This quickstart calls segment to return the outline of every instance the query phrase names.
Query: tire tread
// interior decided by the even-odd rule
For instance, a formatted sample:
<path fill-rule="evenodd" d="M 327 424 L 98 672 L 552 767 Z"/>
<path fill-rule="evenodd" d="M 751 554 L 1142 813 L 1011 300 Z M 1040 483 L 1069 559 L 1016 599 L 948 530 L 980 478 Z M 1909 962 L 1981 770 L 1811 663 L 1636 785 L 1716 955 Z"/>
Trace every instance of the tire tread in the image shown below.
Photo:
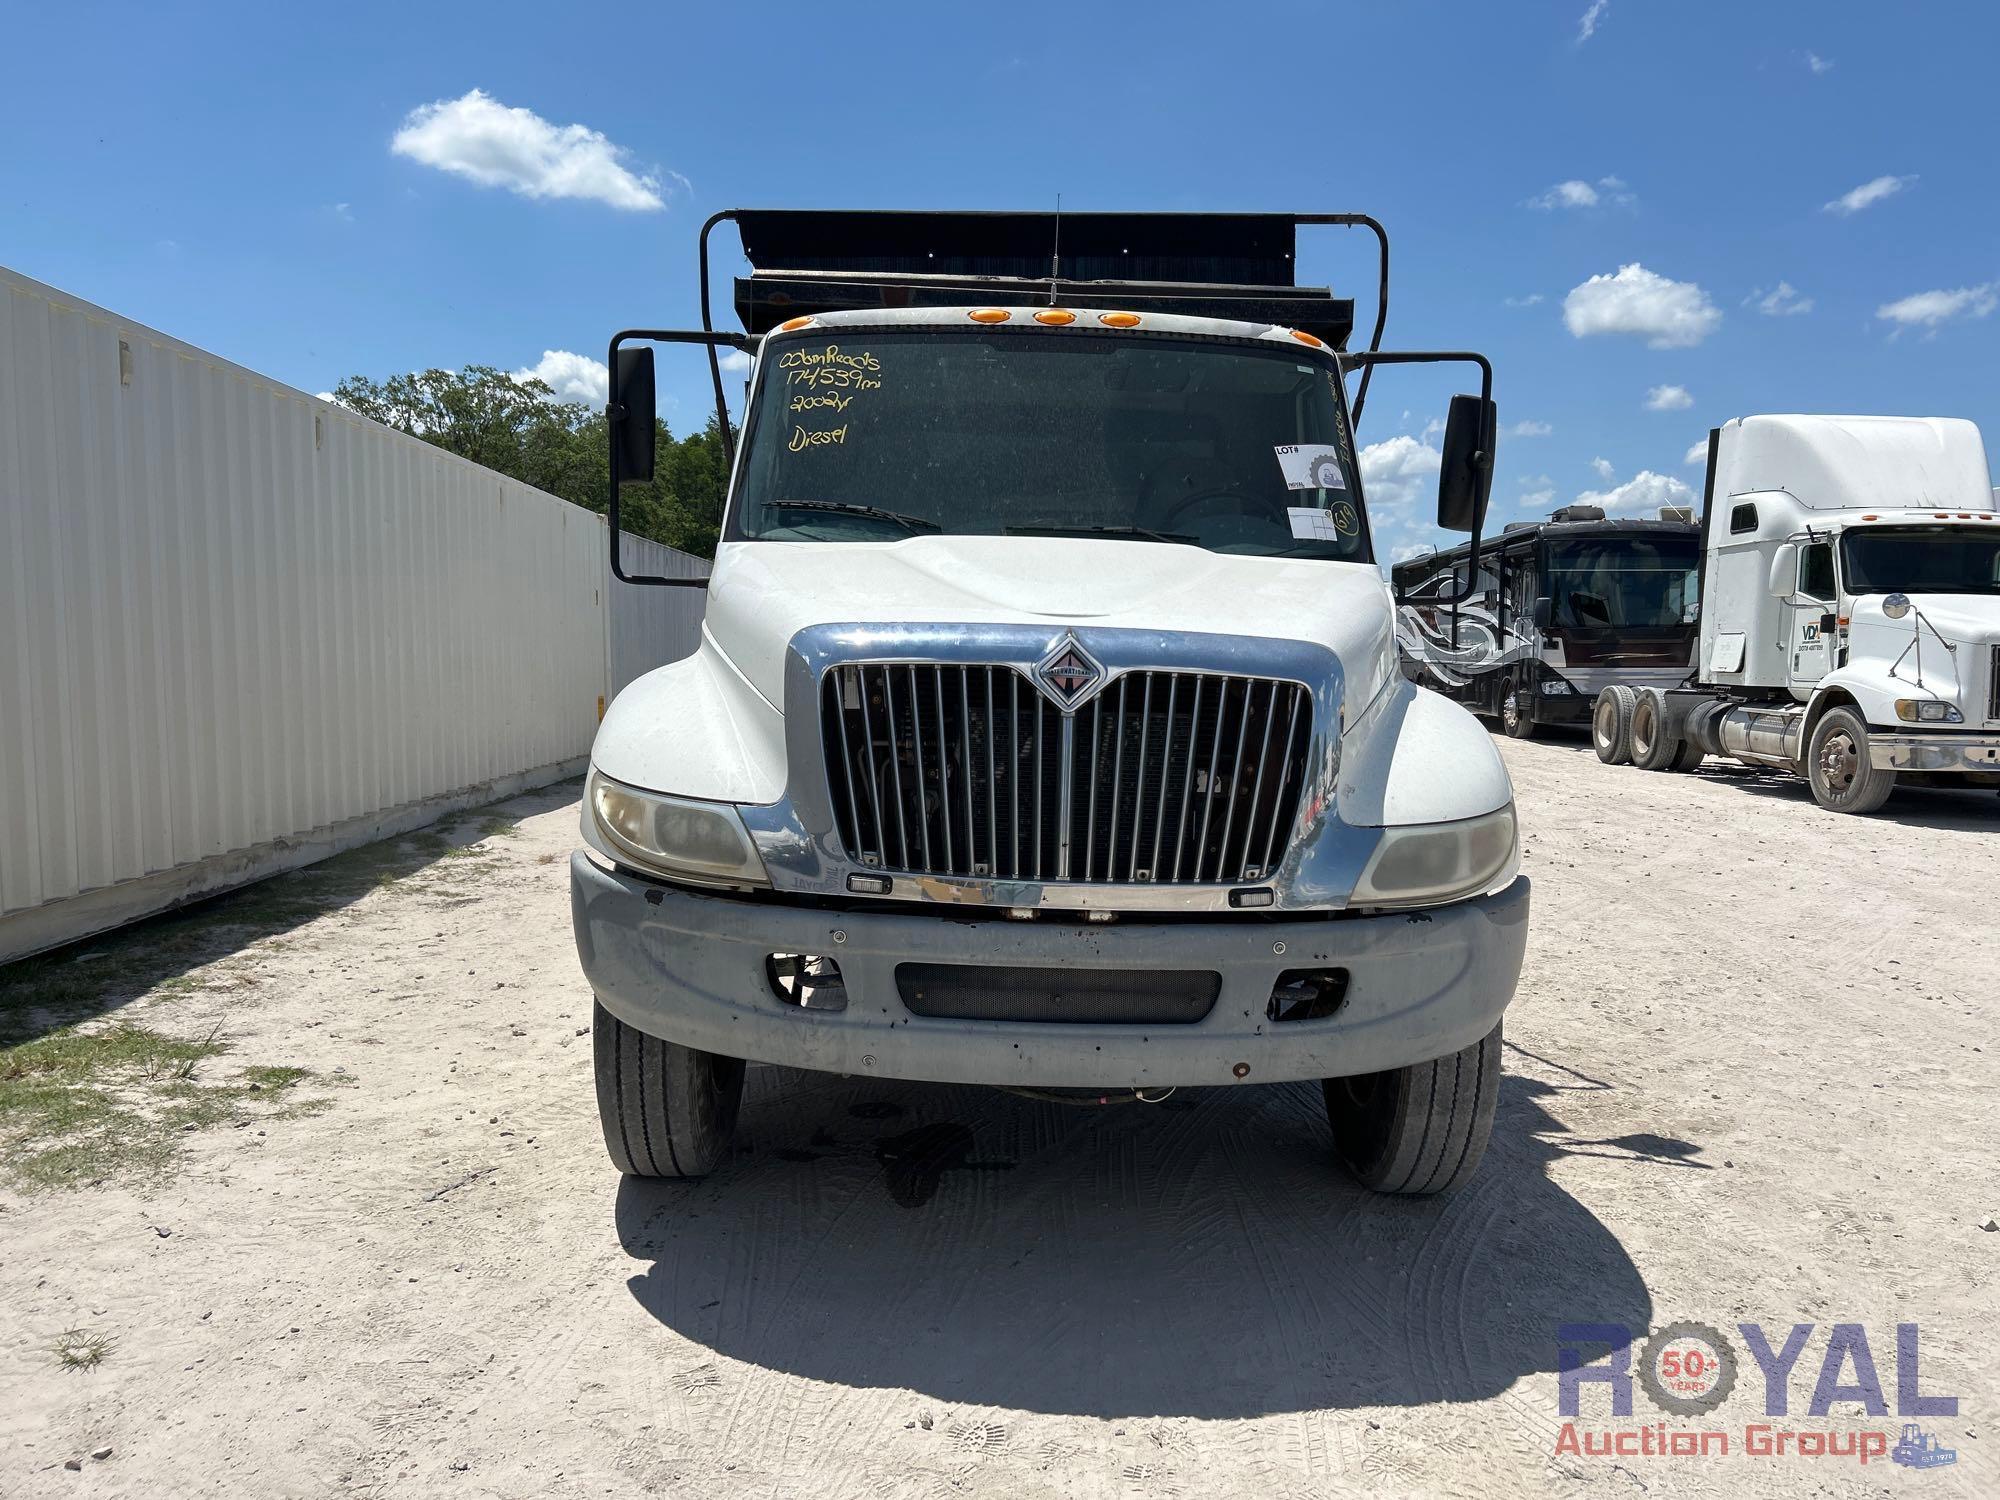
<path fill-rule="evenodd" d="M 1373 1160 L 1361 1159 L 1343 1134 L 1350 1131 L 1359 1136 L 1356 1106 L 1335 1088 L 1338 1080 L 1329 1080 L 1323 1091 L 1336 1143 L 1350 1171 L 1367 1187 L 1389 1194 L 1428 1195 L 1455 1189 L 1472 1176 L 1489 1142 L 1498 1093 L 1501 1027 L 1496 1026 L 1485 1038 L 1451 1055 L 1395 1070 L 1393 1082 L 1374 1105 L 1388 1116 L 1386 1136 Z"/>

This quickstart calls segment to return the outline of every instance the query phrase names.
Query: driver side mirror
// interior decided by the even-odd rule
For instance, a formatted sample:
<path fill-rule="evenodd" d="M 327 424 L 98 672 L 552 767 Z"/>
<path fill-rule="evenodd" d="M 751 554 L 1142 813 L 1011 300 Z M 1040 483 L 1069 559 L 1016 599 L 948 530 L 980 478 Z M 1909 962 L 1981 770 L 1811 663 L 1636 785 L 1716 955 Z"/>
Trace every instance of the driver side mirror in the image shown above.
<path fill-rule="evenodd" d="M 617 463 L 614 471 L 620 483 L 647 482 L 655 476 L 656 406 L 654 367 L 654 350 L 649 346 L 619 347 L 615 352 L 608 393 L 607 414 Z"/>
<path fill-rule="evenodd" d="M 1796 590 L 1798 559 L 1798 549 L 1796 543 L 1786 542 L 1777 547 L 1772 558 L 1767 583 L 1768 591 L 1773 598 L 1783 599 L 1791 597 Z"/>
<path fill-rule="evenodd" d="M 1451 398 L 1443 445 L 1438 497 L 1437 525 L 1444 530 L 1477 534 L 1482 528 L 1490 493 L 1497 414 L 1493 401 L 1465 393 Z"/>
<path fill-rule="evenodd" d="M 1534 600 L 1532 611 L 1533 622 L 1537 630 L 1546 632 L 1551 626 L 1553 617 L 1553 599 L 1548 596 L 1540 596 Z"/>

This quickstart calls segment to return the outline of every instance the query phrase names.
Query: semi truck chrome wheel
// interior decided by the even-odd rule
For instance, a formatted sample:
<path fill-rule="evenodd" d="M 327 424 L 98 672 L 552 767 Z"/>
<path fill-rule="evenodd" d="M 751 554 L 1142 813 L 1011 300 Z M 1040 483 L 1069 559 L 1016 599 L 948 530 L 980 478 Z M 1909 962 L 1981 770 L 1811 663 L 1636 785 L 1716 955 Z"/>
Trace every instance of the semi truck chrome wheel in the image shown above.
<path fill-rule="evenodd" d="M 1804 766 L 1814 798 L 1824 807 L 1841 813 L 1867 814 L 1880 808 L 1895 787 L 1896 772 L 1875 767 L 1870 763 L 1866 724 L 1854 709 L 1843 706 L 1830 709 L 1814 727 Z"/>
<path fill-rule="evenodd" d="M 1524 703 L 1525 696 L 1519 689 L 1508 693 L 1502 703 L 1501 716 L 1502 727 L 1508 736 L 1517 739 L 1533 738 L 1538 727 Z"/>

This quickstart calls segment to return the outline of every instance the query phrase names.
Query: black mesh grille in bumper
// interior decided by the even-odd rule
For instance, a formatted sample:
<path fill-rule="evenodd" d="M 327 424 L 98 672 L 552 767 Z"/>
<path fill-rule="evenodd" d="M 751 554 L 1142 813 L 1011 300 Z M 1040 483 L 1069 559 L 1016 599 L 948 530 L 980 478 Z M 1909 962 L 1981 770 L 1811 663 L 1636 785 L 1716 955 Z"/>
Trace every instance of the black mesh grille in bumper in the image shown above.
<path fill-rule="evenodd" d="M 912 1013 L 925 1017 L 968 1020 L 1160 1025 L 1197 1023 L 1208 1015 L 1220 993 L 1220 974 L 1202 971 L 1110 970 L 906 963 L 897 966 L 896 977 L 902 999 Z"/>

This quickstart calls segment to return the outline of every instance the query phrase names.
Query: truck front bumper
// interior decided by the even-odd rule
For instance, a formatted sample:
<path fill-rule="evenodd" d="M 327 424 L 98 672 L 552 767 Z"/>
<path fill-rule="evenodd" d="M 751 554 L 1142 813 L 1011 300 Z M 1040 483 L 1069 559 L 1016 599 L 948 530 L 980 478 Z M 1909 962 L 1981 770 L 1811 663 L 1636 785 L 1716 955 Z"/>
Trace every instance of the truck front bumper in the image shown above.
<path fill-rule="evenodd" d="M 600 1002 L 621 1020 L 653 1036 L 723 1055 L 820 1071 L 926 1081 L 1046 1087 L 1135 1088 L 1306 1080 L 1375 1072 L 1450 1054 L 1490 1032 L 1513 996 L 1524 954 L 1531 884 L 1522 877 L 1496 895 L 1429 910 L 1389 915 L 1153 921 L 1130 915 L 1113 924 L 1012 921 L 1000 916 L 824 909 L 692 891 L 604 868 L 579 850 L 571 859 L 573 914 L 581 965 Z M 1179 1025 L 942 1019 L 914 1014 L 904 1003 L 895 971 L 903 963 L 1215 972 L 1221 992 L 1203 1020 Z M 827 954 L 838 961 L 848 996 L 844 1011 L 803 1010 L 775 993 L 766 963 L 771 954 Z M 1266 1012 L 1281 972 L 1338 968 L 1349 976 L 1341 1008 L 1325 1019 L 1272 1021 Z"/>
<path fill-rule="evenodd" d="M 1874 768 L 1934 772 L 2000 772 L 2000 735 L 1979 733 L 1883 733 L 1871 727 L 1868 737 L 1870 762 Z"/>

